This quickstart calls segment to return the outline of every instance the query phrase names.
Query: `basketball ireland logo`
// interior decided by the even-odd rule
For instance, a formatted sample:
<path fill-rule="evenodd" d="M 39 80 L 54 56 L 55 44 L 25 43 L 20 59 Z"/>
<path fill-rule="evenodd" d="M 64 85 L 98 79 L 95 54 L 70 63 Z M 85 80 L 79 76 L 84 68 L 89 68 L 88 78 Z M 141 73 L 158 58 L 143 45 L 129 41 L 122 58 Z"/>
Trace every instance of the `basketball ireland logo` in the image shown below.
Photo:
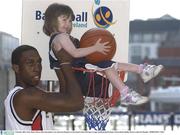
<path fill-rule="evenodd" d="M 111 10 L 107 7 L 105 6 L 100 6 L 102 7 L 99 7 L 94 11 L 92 6 L 92 13 L 94 22 L 97 27 L 101 28 L 105 28 L 105 29 L 112 25 L 116 23 L 117 22 L 113 22 L 113 14 Z M 98 5 L 100 4 L 100 0 L 98 4 L 97 4 L 97 0 L 96 2 L 95 0 L 96 5 Z"/>

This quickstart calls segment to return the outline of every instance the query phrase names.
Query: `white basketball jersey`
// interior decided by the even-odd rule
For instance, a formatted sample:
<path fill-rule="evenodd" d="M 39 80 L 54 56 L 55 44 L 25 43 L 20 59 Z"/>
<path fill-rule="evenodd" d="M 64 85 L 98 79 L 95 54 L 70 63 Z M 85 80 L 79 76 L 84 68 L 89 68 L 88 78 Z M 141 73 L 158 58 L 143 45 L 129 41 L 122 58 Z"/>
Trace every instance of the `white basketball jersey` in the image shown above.
<path fill-rule="evenodd" d="M 5 129 L 8 130 L 42 130 L 53 129 L 53 124 L 51 115 L 48 116 L 48 120 L 47 121 L 46 112 L 38 110 L 37 111 L 34 116 L 32 120 L 30 121 L 25 121 L 18 117 L 18 116 L 15 111 L 13 104 L 13 99 L 15 94 L 24 88 L 21 88 L 23 87 L 17 86 L 14 89 L 10 90 L 10 91 L 4 102 L 5 108 Z"/>

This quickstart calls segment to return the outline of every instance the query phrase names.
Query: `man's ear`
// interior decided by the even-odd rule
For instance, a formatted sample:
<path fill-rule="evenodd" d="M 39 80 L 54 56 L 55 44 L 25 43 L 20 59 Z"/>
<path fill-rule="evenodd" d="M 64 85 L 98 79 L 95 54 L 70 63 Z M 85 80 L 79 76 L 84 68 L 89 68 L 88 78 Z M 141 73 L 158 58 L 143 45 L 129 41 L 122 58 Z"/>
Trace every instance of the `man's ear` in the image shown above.
<path fill-rule="evenodd" d="M 19 65 L 14 64 L 12 65 L 12 69 L 13 69 L 15 73 L 19 73 Z"/>

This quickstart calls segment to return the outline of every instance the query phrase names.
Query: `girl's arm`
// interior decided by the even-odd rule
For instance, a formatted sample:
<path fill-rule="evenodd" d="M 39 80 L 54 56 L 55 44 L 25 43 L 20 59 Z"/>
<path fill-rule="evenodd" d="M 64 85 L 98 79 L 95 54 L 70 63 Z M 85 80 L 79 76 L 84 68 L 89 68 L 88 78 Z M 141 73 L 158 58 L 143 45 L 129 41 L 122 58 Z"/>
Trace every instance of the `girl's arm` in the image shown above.
<path fill-rule="evenodd" d="M 100 43 L 101 39 L 97 40 L 97 41 L 94 46 L 83 48 L 76 48 L 75 46 L 70 39 L 69 35 L 64 33 L 62 34 L 60 34 L 56 36 L 53 42 L 54 44 L 53 43 L 53 48 L 57 51 L 61 49 L 61 48 L 65 48 L 63 49 L 65 50 L 71 55 L 75 58 L 87 56 L 88 55 L 95 52 L 99 52 L 105 54 L 109 51 L 110 46 L 107 46 L 108 42 Z"/>

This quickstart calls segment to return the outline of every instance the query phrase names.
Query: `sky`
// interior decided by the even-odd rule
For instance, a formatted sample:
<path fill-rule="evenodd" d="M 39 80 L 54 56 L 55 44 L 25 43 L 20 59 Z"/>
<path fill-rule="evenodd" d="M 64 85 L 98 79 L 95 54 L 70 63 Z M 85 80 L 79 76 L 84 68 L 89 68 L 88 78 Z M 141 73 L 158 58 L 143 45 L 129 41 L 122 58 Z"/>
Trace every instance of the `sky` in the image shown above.
<path fill-rule="evenodd" d="M 146 20 L 149 18 L 158 18 L 166 14 L 168 14 L 178 19 L 180 19 L 180 0 L 130 0 L 130 20 L 139 19 Z M 0 0 L 0 19 L 1 17 L 0 26 L 0 31 L 2 31 L 10 34 L 14 36 L 15 37 L 20 38 L 21 36 L 21 22 L 22 4 L 22 0 Z"/>

